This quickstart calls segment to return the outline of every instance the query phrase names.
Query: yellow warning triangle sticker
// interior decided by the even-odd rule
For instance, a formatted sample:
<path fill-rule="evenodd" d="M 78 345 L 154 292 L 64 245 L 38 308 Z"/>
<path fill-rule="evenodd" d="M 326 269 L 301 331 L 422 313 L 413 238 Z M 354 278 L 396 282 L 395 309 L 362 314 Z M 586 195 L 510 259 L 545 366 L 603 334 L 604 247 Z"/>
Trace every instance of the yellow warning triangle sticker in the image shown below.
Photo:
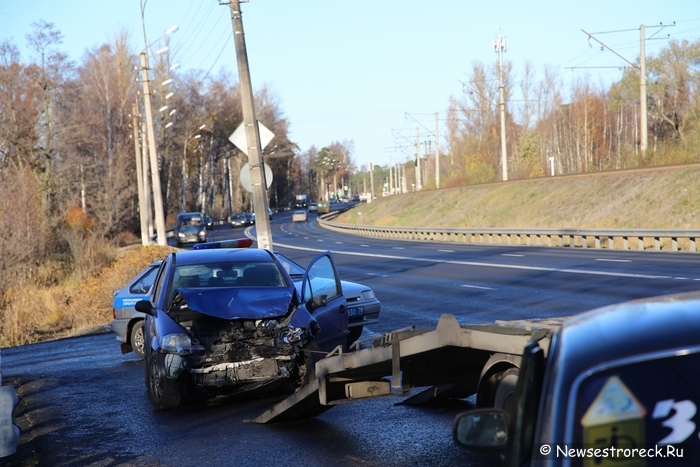
<path fill-rule="evenodd" d="M 612 376 L 607 381 L 591 405 L 582 419 L 581 424 L 585 427 L 599 425 L 633 419 L 643 419 L 646 414 L 646 410 L 639 401 L 620 379 L 618 376 Z"/>

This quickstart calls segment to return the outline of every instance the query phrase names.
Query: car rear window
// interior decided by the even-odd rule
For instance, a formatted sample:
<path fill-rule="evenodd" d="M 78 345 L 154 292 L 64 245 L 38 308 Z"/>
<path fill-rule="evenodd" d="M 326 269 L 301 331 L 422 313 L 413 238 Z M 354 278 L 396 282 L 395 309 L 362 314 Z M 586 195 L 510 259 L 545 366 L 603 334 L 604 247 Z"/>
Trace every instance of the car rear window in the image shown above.
<path fill-rule="evenodd" d="M 574 443 L 588 447 L 628 449 L 653 449 L 656 457 L 645 457 L 647 467 L 669 465 L 667 458 L 659 457 L 656 448 L 660 446 L 664 453 L 669 449 L 683 449 L 685 456 L 700 456 L 700 416 L 697 409 L 700 402 L 700 353 L 679 352 L 666 356 L 639 357 L 639 359 L 591 374 L 582 381 L 577 392 L 575 412 L 573 416 L 574 432 Z"/>

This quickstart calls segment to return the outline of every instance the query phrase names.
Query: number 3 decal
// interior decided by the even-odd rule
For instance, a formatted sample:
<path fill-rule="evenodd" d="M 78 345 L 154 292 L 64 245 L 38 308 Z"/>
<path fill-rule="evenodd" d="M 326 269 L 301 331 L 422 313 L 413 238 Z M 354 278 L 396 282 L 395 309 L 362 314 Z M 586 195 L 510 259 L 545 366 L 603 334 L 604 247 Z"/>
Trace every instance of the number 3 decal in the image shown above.
<path fill-rule="evenodd" d="M 656 405 L 652 417 L 654 419 L 665 418 L 670 414 L 671 410 L 675 410 L 675 414 L 670 418 L 662 423 L 661 425 L 672 429 L 670 434 L 657 443 L 661 445 L 682 443 L 692 435 L 696 427 L 695 423 L 691 420 L 695 415 L 697 411 L 696 405 L 692 401 L 688 400 L 677 402 L 673 399 L 659 401 Z"/>

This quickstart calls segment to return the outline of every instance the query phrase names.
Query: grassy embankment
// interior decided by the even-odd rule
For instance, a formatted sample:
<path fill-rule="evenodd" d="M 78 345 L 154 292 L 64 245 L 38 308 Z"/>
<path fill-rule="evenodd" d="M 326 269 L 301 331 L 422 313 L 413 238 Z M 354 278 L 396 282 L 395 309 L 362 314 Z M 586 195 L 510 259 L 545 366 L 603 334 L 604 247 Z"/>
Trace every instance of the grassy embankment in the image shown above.
<path fill-rule="evenodd" d="M 341 222 L 389 226 L 486 227 L 541 228 L 669 228 L 689 229 L 700 228 L 700 167 L 639 173 L 607 174 L 576 178 L 558 177 L 511 183 L 461 187 L 381 198 L 370 204 L 361 204 L 337 219 Z M 5 298 L 8 306 L 0 312 L 0 348 L 89 332 L 103 327 L 111 321 L 112 291 L 120 288 L 152 260 L 164 258 L 169 247 L 135 247 L 119 255 L 107 268 L 83 281 L 70 281 L 48 288 L 39 288 L 31 284 L 14 290 Z"/>
<path fill-rule="evenodd" d="M 509 183 L 499 183 L 477 186 L 467 186 L 380 198 L 369 204 L 362 204 L 338 217 L 338 222 L 384 226 L 428 226 L 449 228 L 474 227 L 546 228 L 675 229 L 700 229 L 700 165 L 696 168 L 670 169 L 666 168 L 642 173 L 619 173 L 597 174 L 581 178 L 555 177 Z"/>
<path fill-rule="evenodd" d="M 0 347 L 7 347 L 93 332 L 104 328 L 112 319 L 113 291 L 121 288 L 132 278 L 146 266 L 155 260 L 163 258 L 171 248 L 154 246 L 140 247 L 121 249 L 113 248 L 114 261 L 99 272 L 81 281 L 68 279 L 63 283 L 50 287 L 40 287 L 34 284 L 24 284 L 9 290 L 4 298 L 6 307 L 0 311 Z"/>

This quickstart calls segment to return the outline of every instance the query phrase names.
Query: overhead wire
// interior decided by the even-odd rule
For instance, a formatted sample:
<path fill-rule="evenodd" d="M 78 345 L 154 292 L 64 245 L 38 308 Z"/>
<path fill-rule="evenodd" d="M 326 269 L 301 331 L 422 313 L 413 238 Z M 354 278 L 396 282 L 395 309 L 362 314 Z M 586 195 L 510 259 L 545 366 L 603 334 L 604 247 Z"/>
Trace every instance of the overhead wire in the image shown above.
<path fill-rule="evenodd" d="M 186 56 L 191 47 L 195 44 L 200 44 L 200 41 L 194 40 L 193 36 L 201 33 L 203 29 L 202 26 L 210 16 L 216 4 L 213 2 L 211 2 L 208 10 L 202 16 L 199 22 L 194 29 L 191 29 L 191 32 L 188 36 L 186 31 L 181 43 L 184 45 L 175 48 L 174 53 L 182 53 L 181 57 L 182 56 Z"/>

